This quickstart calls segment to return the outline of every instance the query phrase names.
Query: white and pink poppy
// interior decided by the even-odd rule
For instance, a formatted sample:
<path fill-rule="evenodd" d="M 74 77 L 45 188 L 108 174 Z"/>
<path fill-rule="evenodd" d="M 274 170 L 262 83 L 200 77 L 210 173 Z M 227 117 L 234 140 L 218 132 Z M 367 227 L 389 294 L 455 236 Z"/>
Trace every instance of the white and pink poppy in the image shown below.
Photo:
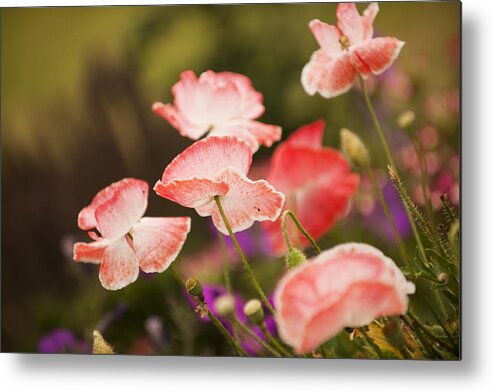
<path fill-rule="evenodd" d="M 263 97 L 261 93 L 255 90 L 249 78 L 240 74 L 229 72 L 222 72 L 216 73 L 210 70 L 203 73 L 197 78 L 193 71 L 189 70 L 182 73 L 179 80 L 172 88 L 174 99 L 173 104 L 154 103 L 151 110 L 168 121 L 183 136 L 196 140 L 207 134 L 209 136 L 236 136 L 246 141 L 254 152 L 262 145 L 269 147 L 281 138 L 281 127 L 256 121 L 264 112 Z"/>
<path fill-rule="evenodd" d="M 279 282 L 274 297 L 277 323 L 280 337 L 300 354 L 311 352 L 324 342 L 334 337 L 345 327 L 361 327 L 371 323 L 376 317 L 401 315 L 406 313 L 408 308 L 408 295 L 415 293 L 415 285 L 407 280 L 393 261 L 377 249 L 367 244 L 347 243 L 335 247 L 322 253 L 293 270 L 289 271 Z"/>
<path fill-rule="evenodd" d="M 381 37 L 373 38 L 373 22 L 379 10 L 378 3 L 371 3 L 361 16 L 354 3 L 339 3 L 337 10 L 337 26 L 329 25 L 317 19 L 310 21 L 309 26 L 321 48 L 314 52 L 309 62 L 303 69 L 301 79 L 305 91 L 310 95 L 317 93 L 326 98 L 335 97 L 349 90 L 357 79 L 358 73 L 364 78 L 371 74 L 379 75 L 392 65 L 399 54 L 404 42 L 392 37 Z"/>
<path fill-rule="evenodd" d="M 146 273 L 161 272 L 167 269 L 176 258 L 182 248 L 190 229 L 190 217 L 175 217 L 157 218 L 143 217 L 147 204 L 149 185 L 144 181 L 131 178 L 127 178 L 112 184 L 102 190 L 95 196 L 90 205 L 81 210 L 78 217 L 78 226 L 84 230 L 89 230 L 88 235 L 95 241 L 90 243 L 77 242 L 74 246 L 74 261 L 100 264 L 99 276 L 102 286 L 109 290 L 116 290 L 124 287 L 132 283 L 138 278 L 139 268 Z"/>
<path fill-rule="evenodd" d="M 359 182 L 360 176 L 356 173 L 351 172 L 350 165 L 339 151 L 322 145 L 323 135 L 325 124 L 322 119 L 311 124 L 303 126 L 296 131 L 283 143 L 278 146 L 273 154 L 267 180 L 277 189 L 285 194 L 286 198 L 284 208 L 294 212 L 302 225 L 315 240 L 323 235 L 347 212 L 352 195 L 356 192 Z M 279 255 L 286 251 L 286 247 L 281 228 L 281 219 L 273 222 L 264 222 L 262 226 L 268 236 L 275 253 Z M 293 225 L 288 225 L 288 229 L 295 245 L 304 247 L 309 244 L 308 240 L 295 229 Z"/>
<path fill-rule="evenodd" d="M 154 189 L 158 195 L 176 202 L 186 207 L 194 208 L 200 216 L 211 216 L 214 224 L 218 230 L 224 234 L 229 234 L 213 197 L 219 196 L 223 208 L 234 233 L 251 227 L 255 221 L 274 220 L 278 218 L 284 202 L 284 195 L 276 190 L 265 180 L 253 181 L 246 177 L 252 161 L 253 152 L 246 142 L 238 138 L 225 136 L 226 137 L 210 137 L 196 142 L 181 153 L 167 166 L 163 173 L 161 180 L 157 181 Z"/>

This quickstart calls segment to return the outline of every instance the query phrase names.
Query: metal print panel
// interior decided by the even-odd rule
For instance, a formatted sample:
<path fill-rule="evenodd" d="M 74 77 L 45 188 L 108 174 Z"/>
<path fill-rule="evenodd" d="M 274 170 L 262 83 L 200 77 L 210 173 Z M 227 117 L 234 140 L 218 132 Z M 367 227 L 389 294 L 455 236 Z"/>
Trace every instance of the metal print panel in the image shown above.
<path fill-rule="evenodd" d="M 2 9 L 2 250 L 2 352 L 45 353 L 323 358 L 460 360 L 460 2 L 413 2 L 46 8 Z"/>

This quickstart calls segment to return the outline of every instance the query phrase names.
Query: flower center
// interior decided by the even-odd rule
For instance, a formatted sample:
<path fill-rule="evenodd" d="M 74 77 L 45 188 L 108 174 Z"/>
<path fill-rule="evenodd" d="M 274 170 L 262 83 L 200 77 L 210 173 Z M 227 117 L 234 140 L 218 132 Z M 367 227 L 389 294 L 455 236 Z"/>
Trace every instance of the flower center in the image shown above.
<path fill-rule="evenodd" d="M 350 42 L 347 36 L 343 35 L 341 35 L 341 37 L 339 39 L 340 44 L 343 50 L 347 50 L 349 48 L 350 44 Z"/>

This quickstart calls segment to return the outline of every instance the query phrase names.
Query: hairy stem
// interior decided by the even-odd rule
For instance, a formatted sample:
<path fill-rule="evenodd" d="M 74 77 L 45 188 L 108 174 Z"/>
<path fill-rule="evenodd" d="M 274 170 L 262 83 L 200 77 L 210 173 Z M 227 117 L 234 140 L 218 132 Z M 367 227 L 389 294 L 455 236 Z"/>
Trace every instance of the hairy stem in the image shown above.
<path fill-rule="evenodd" d="M 265 294 L 253 272 L 239 244 L 223 209 L 219 196 L 213 196 L 223 221 L 238 253 L 249 278 L 253 286 L 259 295 L 262 301 L 273 316 L 275 312 L 272 306 L 268 300 Z"/>

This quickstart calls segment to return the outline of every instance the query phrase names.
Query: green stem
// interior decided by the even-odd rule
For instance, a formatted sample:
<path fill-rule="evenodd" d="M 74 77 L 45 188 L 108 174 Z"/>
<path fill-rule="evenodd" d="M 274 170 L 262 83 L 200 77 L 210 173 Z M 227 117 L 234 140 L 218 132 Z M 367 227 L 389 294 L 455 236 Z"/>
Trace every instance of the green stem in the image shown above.
<path fill-rule="evenodd" d="M 410 312 L 408 312 L 409 317 L 410 317 L 419 329 L 426 335 L 432 339 L 432 340 L 446 348 L 449 351 L 454 354 L 455 354 L 455 352 L 454 348 L 445 343 L 444 341 L 439 338 L 438 338 L 432 334 L 420 320 Z"/>
<path fill-rule="evenodd" d="M 378 345 L 376 345 L 371 337 L 367 334 L 367 333 L 363 326 L 362 328 L 359 328 L 359 330 L 365 338 L 365 339 L 367 342 L 372 348 L 376 353 L 379 358 L 384 358 L 384 356 Z"/>
<path fill-rule="evenodd" d="M 286 357 L 292 357 L 292 356 L 288 351 L 284 349 L 281 345 L 268 331 L 264 322 L 260 326 L 262 332 L 267 339 L 270 343 L 273 346 L 283 355 Z"/>
<path fill-rule="evenodd" d="M 435 319 L 438 323 L 441 326 L 454 349 L 454 354 L 458 355 L 459 351 L 459 349 L 454 339 L 438 315 L 435 310 L 426 297 L 422 296 L 421 297 L 427 306 L 427 307 L 433 315 Z"/>
<path fill-rule="evenodd" d="M 232 287 L 231 280 L 229 272 L 230 268 L 225 241 L 224 235 L 218 231 L 218 238 L 221 252 L 223 260 L 223 274 L 225 286 L 229 295 L 232 296 Z M 235 323 L 232 323 L 233 336 L 236 342 L 239 343 L 239 339 L 237 329 Z"/>
<path fill-rule="evenodd" d="M 243 265 L 253 286 L 259 295 L 261 299 L 272 315 L 275 315 L 275 312 L 272 306 L 268 300 L 266 296 L 252 270 L 237 240 L 226 216 L 220 200 L 219 196 L 213 196 L 221 216 L 230 236 L 239 255 Z"/>
<path fill-rule="evenodd" d="M 433 220 L 433 215 L 431 201 L 427 185 L 428 184 L 427 167 L 425 155 L 423 149 L 419 140 L 417 136 L 416 128 L 413 122 L 413 124 L 409 126 L 409 130 L 414 147 L 420 163 L 420 168 L 421 174 L 420 179 L 427 216 L 431 223 L 431 227 L 434 227 Z"/>
<path fill-rule="evenodd" d="M 287 244 L 289 251 L 293 250 L 292 244 L 289 238 L 286 221 L 288 216 L 290 217 L 297 227 L 300 232 L 304 235 L 319 255 L 321 252 L 320 248 L 312 237 L 307 231 L 301 224 L 295 215 L 293 211 L 287 210 L 283 212 L 281 223 L 283 235 Z"/>
<path fill-rule="evenodd" d="M 239 321 L 236 318 L 234 324 L 238 325 L 241 329 L 249 335 L 258 343 L 269 352 L 276 357 L 281 357 L 281 354 L 263 340 L 253 331 L 247 326 Z"/>
<path fill-rule="evenodd" d="M 200 304 L 207 307 L 208 316 L 212 322 L 216 327 L 225 337 L 228 341 L 236 353 L 241 356 L 246 356 L 247 354 L 229 333 L 224 326 L 214 315 L 210 310 L 205 301 L 206 300 L 202 301 L 192 296 L 191 297 L 197 305 Z M 182 288 L 186 288 L 185 282 L 176 270 L 172 264 L 169 268 L 173 276 Z"/>
<path fill-rule="evenodd" d="M 394 167 L 389 166 L 389 176 L 401 197 L 405 210 L 415 238 L 418 248 L 421 257 L 424 264 L 430 269 L 430 264 L 420 236 L 415 223 L 410 207 L 406 201 L 405 196 L 405 190 L 402 189 L 403 185 Z"/>
<path fill-rule="evenodd" d="M 391 166 L 395 167 L 394 161 L 391 154 L 386 138 L 383 132 L 379 121 L 377 117 L 369 96 L 365 83 L 361 75 L 358 75 L 359 81 L 366 103 L 371 116 L 383 147 L 388 162 Z"/>
<path fill-rule="evenodd" d="M 226 338 L 232 347 L 239 356 L 247 356 L 247 354 L 243 349 L 229 333 L 224 326 L 214 315 L 210 310 L 208 307 L 206 302 L 204 300 L 203 305 L 207 306 L 208 316 L 212 322 L 220 331 Z"/>
<path fill-rule="evenodd" d="M 392 230 L 393 234 L 398 246 L 398 248 L 402 258 L 409 267 L 414 276 L 414 268 L 408 257 L 402 238 L 399 233 L 396 226 L 393 216 L 376 179 L 374 175 L 373 171 L 370 167 L 366 172 L 369 179 L 383 209 L 388 221 L 391 225 Z"/>

